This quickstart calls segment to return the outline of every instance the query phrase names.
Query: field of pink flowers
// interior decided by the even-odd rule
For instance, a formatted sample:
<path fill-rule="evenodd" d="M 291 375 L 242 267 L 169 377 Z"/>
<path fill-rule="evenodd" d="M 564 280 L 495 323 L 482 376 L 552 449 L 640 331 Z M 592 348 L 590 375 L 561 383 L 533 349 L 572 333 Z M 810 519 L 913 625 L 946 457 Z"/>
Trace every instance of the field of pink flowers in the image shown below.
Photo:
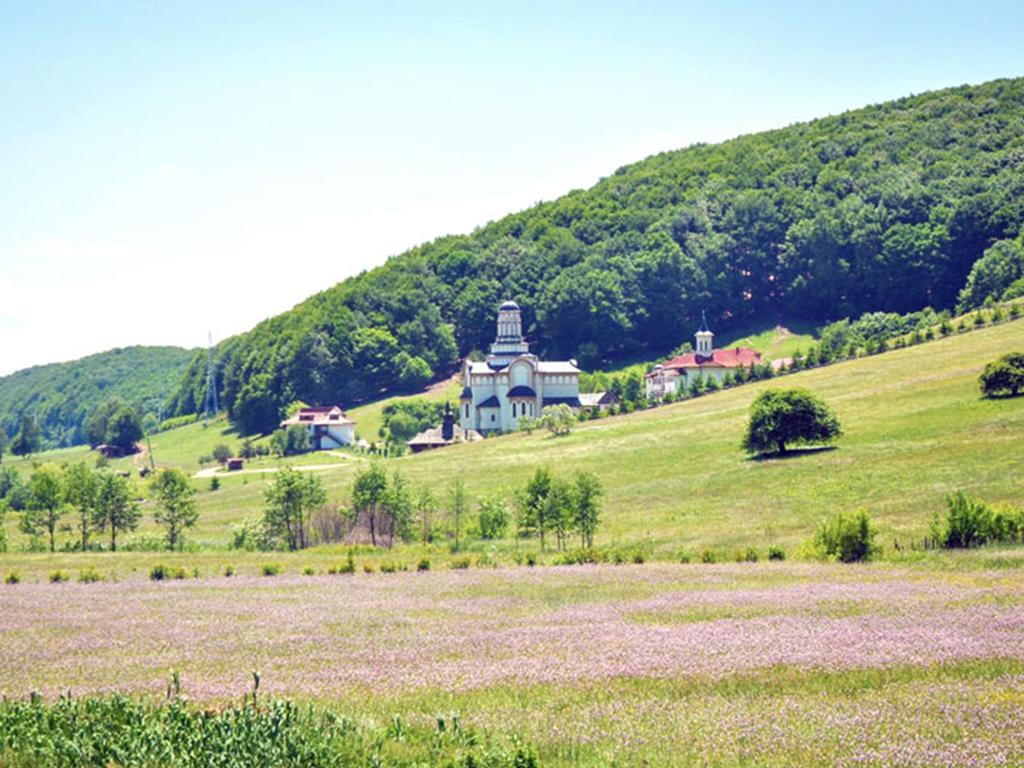
<path fill-rule="evenodd" d="M 519 731 L 539 744 L 550 763 L 694 764 L 1003 765 L 1024 762 L 1024 572 L 924 573 L 884 566 L 862 567 L 774 564 L 712 566 L 576 567 L 358 575 L 227 578 L 157 583 L 35 584 L 0 586 L 0 694 L 124 691 L 160 695 L 172 669 L 181 670 L 185 693 L 211 703 L 243 695 L 250 685 L 250 670 L 259 669 L 266 693 L 323 700 L 371 717 L 395 714 L 426 718 L 450 710 L 490 729 Z"/>

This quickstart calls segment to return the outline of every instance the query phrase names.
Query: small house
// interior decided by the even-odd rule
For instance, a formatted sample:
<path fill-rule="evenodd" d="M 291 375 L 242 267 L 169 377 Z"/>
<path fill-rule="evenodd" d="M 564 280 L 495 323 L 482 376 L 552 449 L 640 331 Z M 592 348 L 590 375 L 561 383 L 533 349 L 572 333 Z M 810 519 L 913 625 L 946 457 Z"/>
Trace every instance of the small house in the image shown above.
<path fill-rule="evenodd" d="M 238 471 L 243 469 L 244 463 L 244 459 L 236 457 L 232 457 L 227 460 L 226 465 L 228 471 Z"/>
<path fill-rule="evenodd" d="M 281 422 L 280 427 L 286 428 L 296 425 L 300 425 L 308 429 L 312 450 L 329 450 L 352 445 L 355 441 L 355 421 L 347 417 L 339 406 L 302 407 L 294 416 Z"/>
<path fill-rule="evenodd" d="M 603 392 L 583 393 L 579 393 L 579 400 L 581 409 L 590 411 L 599 410 L 606 410 L 613 406 L 620 404 L 620 398 L 612 392 L 608 391 Z"/>

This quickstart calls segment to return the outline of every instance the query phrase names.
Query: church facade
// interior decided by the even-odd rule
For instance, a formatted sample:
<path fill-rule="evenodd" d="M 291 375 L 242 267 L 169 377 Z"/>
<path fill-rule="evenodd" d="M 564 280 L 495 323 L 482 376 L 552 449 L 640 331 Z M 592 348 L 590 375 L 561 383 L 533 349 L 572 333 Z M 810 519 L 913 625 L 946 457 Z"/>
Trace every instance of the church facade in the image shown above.
<path fill-rule="evenodd" d="M 514 431 L 523 417 L 539 417 L 545 407 L 564 403 L 575 409 L 579 409 L 579 369 L 574 360 L 561 362 L 543 361 L 530 352 L 522 332 L 521 310 L 514 301 L 506 301 L 498 309 L 497 334 L 485 361 L 465 361 L 462 370 L 463 387 L 460 399 L 460 427 L 464 430 L 474 430 L 484 433 Z"/>

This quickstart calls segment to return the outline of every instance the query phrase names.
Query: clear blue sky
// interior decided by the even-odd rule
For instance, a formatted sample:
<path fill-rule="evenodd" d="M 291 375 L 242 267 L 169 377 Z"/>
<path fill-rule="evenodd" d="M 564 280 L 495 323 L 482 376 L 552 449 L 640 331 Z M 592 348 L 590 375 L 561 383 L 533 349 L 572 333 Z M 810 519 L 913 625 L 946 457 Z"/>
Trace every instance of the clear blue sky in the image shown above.
<path fill-rule="evenodd" d="M 1024 2 L 586 3 L 260 3 L 0 0 L 0 373 L 133 343 L 196 345 L 235 333 L 418 242 L 473 227 L 574 188 L 589 186 L 619 166 L 659 151 L 778 126 L 925 90 L 1024 74 Z"/>

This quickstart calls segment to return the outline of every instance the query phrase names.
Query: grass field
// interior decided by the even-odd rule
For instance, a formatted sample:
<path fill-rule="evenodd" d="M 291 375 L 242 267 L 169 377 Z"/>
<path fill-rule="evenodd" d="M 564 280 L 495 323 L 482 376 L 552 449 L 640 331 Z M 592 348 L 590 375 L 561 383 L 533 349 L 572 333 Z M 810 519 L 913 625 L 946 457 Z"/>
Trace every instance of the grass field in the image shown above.
<path fill-rule="evenodd" d="M 579 425 L 570 435 L 557 439 L 542 433 L 510 435 L 423 454 L 386 460 L 387 468 L 433 488 L 440 498 L 453 477 L 462 476 L 473 499 L 492 493 L 509 497 L 539 465 L 566 474 L 585 469 L 595 472 L 605 485 L 604 518 L 597 543 L 644 546 L 658 558 L 675 559 L 682 551 L 694 556 L 706 547 L 727 554 L 750 545 L 764 552 L 769 544 L 783 545 L 792 555 L 809 538 L 819 520 L 838 511 L 869 510 L 881 531 L 881 544 L 907 546 L 926 535 L 932 514 L 943 509 L 945 495 L 956 488 L 993 502 L 1024 503 L 1024 399 L 983 400 L 978 394 L 977 377 L 984 364 L 1010 349 L 1024 348 L 1024 321 L 1018 320 L 909 348 L 798 373 L 781 380 L 748 385 L 677 404 Z M 834 450 L 763 461 L 749 459 L 738 447 L 750 402 L 763 389 L 781 386 L 805 386 L 826 399 L 837 410 L 845 433 Z M 191 538 L 204 546 L 225 546 L 233 525 L 260 511 L 266 475 L 226 476 L 215 493 L 199 482 L 201 521 Z M 222 428 L 193 425 L 154 437 L 154 451 L 160 460 L 195 469 L 197 454 L 231 435 Z M 320 472 L 331 502 L 347 503 L 351 481 L 360 460 L 337 459 L 337 468 Z M 528 544 L 506 541 L 494 544 L 499 554 Z M 13 516 L 8 516 L 8 533 L 16 549 L 19 540 Z"/>
<path fill-rule="evenodd" d="M 201 704 L 239 700 L 251 687 L 251 669 L 261 671 L 263 692 L 311 701 L 384 728 L 398 715 L 403 723 L 425 727 L 452 715 L 493 738 L 516 733 L 535 745 L 545 766 L 650 765 L 1011 765 L 1023 760 L 1024 572 L 774 563 L 768 564 L 601 566 L 330 576 L 237 577 L 161 583 L 25 584 L 0 586 L 0 694 L 130 692 L 159 698 L 173 669 L 180 671 L 184 693 Z"/>

